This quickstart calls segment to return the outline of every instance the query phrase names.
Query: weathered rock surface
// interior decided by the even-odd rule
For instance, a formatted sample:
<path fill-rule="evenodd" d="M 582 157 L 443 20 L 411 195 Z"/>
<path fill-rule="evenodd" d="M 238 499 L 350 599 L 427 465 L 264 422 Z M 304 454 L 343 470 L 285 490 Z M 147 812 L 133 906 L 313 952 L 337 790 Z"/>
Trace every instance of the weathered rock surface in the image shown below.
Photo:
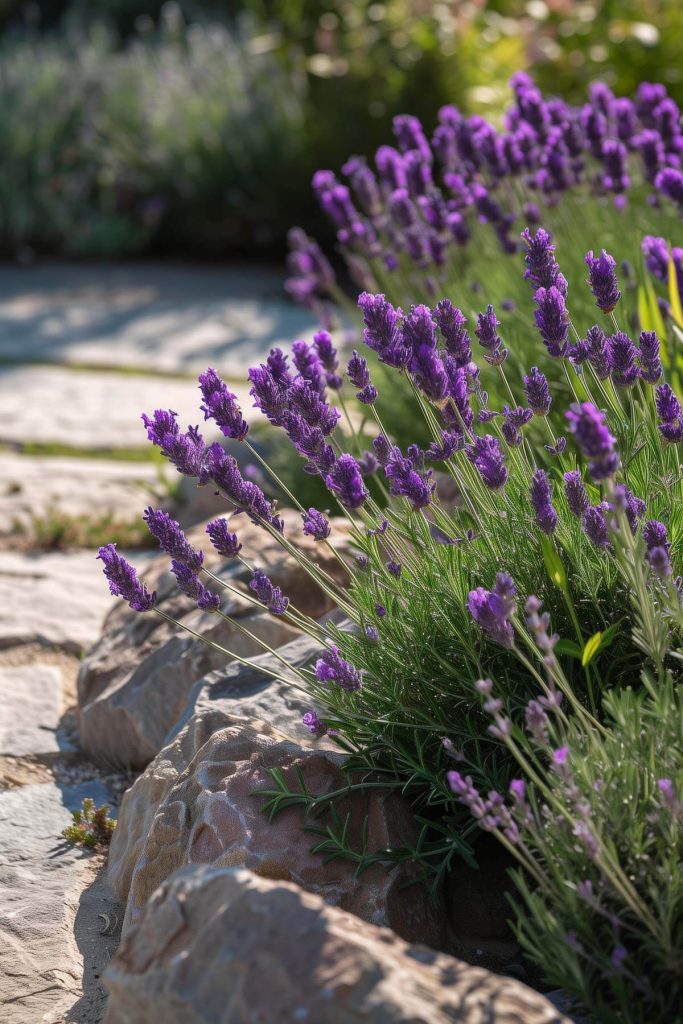
<path fill-rule="evenodd" d="M 89 858 L 80 851 L 64 844 L 59 835 L 72 818 L 69 811 L 79 807 L 84 797 L 90 796 L 100 803 L 108 801 L 108 791 L 96 780 L 81 785 L 61 788 L 52 783 L 25 786 L 0 792 L 0 1006 L 0 1017 L 4 1024 L 27 1024 L 40 1021 L 46 1024 L 63 1024 L 68 1010 L 83 993 L 84 957 L 74 930 L 80 896 L 90 879 Z"/>
<path fill-rule="evenodd" d="M 140 617 L 119 601 L 107 618 L 102 637 L 83 662 L 79 676 L 79 727 L 84 750 L 98 763 L 110 762 L 143 768 L 161 748 L 164 738 L 181 716 L 192 686 L 208 673 L 228 663 L 230 658 L 151 613 Z M 332 604 L 280 545 L 241 515 L 234 522 L 243 547 L 242 553 L 250 565 L 263 569 L 298 609 L 319 618 Z M 158 590 L 158 606 L 174 618 L 243 658 L 260 654 L 262 648 L 220 617 L 198 611 L 191 600 L 178 593 L 168 568 L 169 558 L 165 554 L 152 561 L 143 575 L 149 587 Z M 225 590 L 222 608 L 274 650 L 299 634 L 282 619 L 262 612 L 245 598 Z M 191 543 L 206 550 L 205 564 L 232 585 L 249 594 L 246 583 L 250 575 L 239 562 L 222 560 L 210 547 L 203 524 L 187 532 Z M 283 511 L 287 536 L 333 576 L 340 579 L 341 567 L 326 548 L 303 536 L 300 515 L 290 510 Z"/>
<path fill-rule="evenodd" d="M 263 810 L 265 800 L 257 792 L 275 787 L 270 771 L 277 768 L 291 788 L 299 790 L 301 778 L 309 791 L 319 796 L 344 788 L 348 781 L 341 771 L 341 755 L 326 749 L 313 749 L 293 743 L 264 722 L 235 718 L 217 728 L 216 718 L 225 723 L 224 711 L 194 716 L 125 795 L 110 852 L 109 881 L 119 899 L 128 899 L 124 929 L 136 922 L 153 890 L 176 869 L 189 863 L 211 863 L 221 866 L 244 866 L 265 877 L 289 880 L 374 923 L 392 927 L 400 935 L 437 946 L 444 940 L 445 919 L 435 902 L 428 901 L 421 886 L 404 884 L 411 879 L 408 870 L 386 871 L 377 864 L 355 878 L 353 862 L 339 859 L 325 864 L 321 855 L 310 852 L 318 837 L 304 830 L 302 810 L 291 806 L 269 821 Z M 416 827 L 408 806 L 399 796 L 377 789 L 344 797 L 335 803 L 342 823 L 348 814 L 348 841 L 356 850 L 361 847 L 363 826 L 367 817 L 367 842 L 370 852 L 417 840 Z"/>
<path fill-rule="evenodd" d="M 101 571 L 91 552 L 27 554 L 0 551 L 0 647 L 37 641 L 58 646 L 78 654 L 92 645 L 100 635 L 104 618 L 111 602 Z"/>
<path fill-rule="evenodd" d="M 110 994 L 106 1024 L 270 1024 L 305 1022 L 319 1024 L 507 1024 L 568 1024 L 567 1019 L 540 995 L 513 979 L 497 976 L 421 946 L 410 945 L 387 930 L 370 925 L 283 881 L 269 881 L 241 869 L 189 868 L 177 873 L 154 893 L 137 926 L 126 935 L 104 978 Z"/>
<path fill-rule="evenodd" d="M 21 756 L 57 752 L 59 748 L 57 733 L 62 705 L 61 674 L 58 668 L 46 665 L 33 665 L 17 667 L 0 667 L 0 755 Z"/>
<path fill-rule="evenodd" d="M 20 539 L 32 536 L 36 520 L 44 520 L 58 516 L 82 517 L 109 516 L 116 521 L 127 523 L 139 520 L 143 507 L 156 500 L 165 500 L 169 490 L 160 479 L 158 463 L 147 462 L 111 461 L 97 458 L 35 456 L 12 453 L 0 453 L 0 539 L 6 539 L 6 545 L 12 535 L 20 534 Z M 175 470 L 171 467 L 164 477 L 174 483 Z"/>

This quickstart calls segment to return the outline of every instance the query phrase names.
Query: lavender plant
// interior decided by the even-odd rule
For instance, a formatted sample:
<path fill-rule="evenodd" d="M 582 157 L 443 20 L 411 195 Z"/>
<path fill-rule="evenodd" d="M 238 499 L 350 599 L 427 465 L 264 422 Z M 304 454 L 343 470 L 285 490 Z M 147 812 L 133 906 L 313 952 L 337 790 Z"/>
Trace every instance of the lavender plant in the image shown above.
<path fill-rule="evenodd" d="M 577 748 L 610 737 L 622 702 L 660 693 L 680 679 L 683 476 L 680 462 L 683 410 L 665 375 L 662 340 L 651 330 L 631 338 L 623 312 L 615 259 L 607 251 L 585 253 L 585 288 L 599 323 L 581 322 L 573 313 L 574 288 L 560 270 L 550 234 L 524 230 L 524 277 L 531 288 L 524 311 L 527 351 L 535 348 L 534 363 L 513 371 L 507 334 L 488 303 L 471 323 L 449 299 L 397 310 L 383 294 L 361 294 L 365 346 L 412 395 L 412 422 L 422 416 L 430 441 L 400 448 L 384 428 L 379 391 L 364 353 L 354 351 L 343 374 L 331 335 L 321 330 L 311 344 L 295 342 L 290 361 L 279 348 L 249 374 L 254 405 L 293 444 L 307 474 L 318 476 L 349 525 L 355 561 L 336 548 L 327 510 L 299 506 L 304 531 L 346 565 L 352 579 L 346 589 L 292 543 L 275 506 L 253 481 L 243 479 L 234 456 L 218 443 L 207 444 L 196 426 L 183 432 L 173 411 L 142 416 L 149 438 L 180 471 L 219 491 L 235 512 L 208 525 L 209 541 L 225 559 L 240 559 L 239 522 L 244 514 L 290 552 L 347 617 L 346 624 L 320 623 L 302 614 L 257 566 L 250 566 L 249 600 L 317 638 L 322 650 L 314 666 L 293 669 L 295 682 L 313 704 L 302 724 L 314 735 L 330 734 L 347 754 L 348 786 L 396 788 L 410 801 L 421 827 L 418 844 L 401 850 L 364 852 L 361 859 L 416 860 L 436 892 L 456 857 L 475 858 L 478 821 L 502 831 L 499 806 L 516 772 L 525 721 L 539 744 L 556 739 L 555 723 Z M 221 592 L 237 585 L 207 570 L 173 519 L 151 508 L 145 516 L 149 529 L 168 556 L 179 587 L 204 609 L 222 616 Z M 256 457 L 242 410 L 217 373 L 210 369 L 199 377 L 204 417 L 220 430 L 229 445 L 243 445 Z M 112 544 L 99 551 L 112 592 L 126 598 L 134 609 L 165 613 Z M 292 791 L 276 776 L 267 809 L 299 803 L 314 814 L 333 806 L 335 796 Z M 329 827 L 324 844 L 327 856 L 352 856 L 343 828 Z M 528 785 L 542 781 L 543 751 L 524 757 Z M 372 445 L 364 451 L 358 428 L 359 410 L 374 427 Z M 484 383 L 493 378 L 505 400 L 494 408 Z M 548 785 L 537 799 L 558 808 Z M 658 890 L 661 862 L 657 859 L 651 884 Z M 530 904 L 533 914 L 547 913 L 547 904 Z"/>
<path fill-rule="evenodd" d="M 607 248 L 614 246 L 629 265 L 626 277 L 632 284 L 641 235 L 670 238 L 676 233 L 683 208 L 681 160 L 683 144 L 678 107 L 661 84 L 642 83 L 634 97 L 616 97 L 605 83 L 594 82 L 585 105 L 574 107 L 557 98 L 545 98 L 529 76 L 521 72 L 511 78 L 513 101 L 504 118 L 502 131 L 478 115 L 467 116 L 454 106 L 442 106 L 430 140 L 418 118 L 405 115 L 394 119 L 395 144 L 378 148 L 373 167 L 364 157 L 352 157 L 342 166 L 343 181 L 329 169 L 316 172 L 312 190 L 336 231 L 339 249 L 355 282 L 366 291 L 381 291 L 395 304 L 431 302 L 438 293 L 464 305 L 486 283 L 487 299 L 497 307 L 504 303 L 512 312 L 522 296 L 504 257 L 519 251 L 519 228 L 524 224 L 551 226 L 566 246 L 565 268 L 573 277 L 580 271 L 579 261 L 596 236 Z M 289 293 L 324 313 L 324 298 L 340 299 L 328 263 L 313 240 L 296 230 L 291 233 Z M 517 315 L 513 319 L 525 357 L 523 320 Z M 589 316 L 587 304 L 577 295 L 574 313 Z"/>

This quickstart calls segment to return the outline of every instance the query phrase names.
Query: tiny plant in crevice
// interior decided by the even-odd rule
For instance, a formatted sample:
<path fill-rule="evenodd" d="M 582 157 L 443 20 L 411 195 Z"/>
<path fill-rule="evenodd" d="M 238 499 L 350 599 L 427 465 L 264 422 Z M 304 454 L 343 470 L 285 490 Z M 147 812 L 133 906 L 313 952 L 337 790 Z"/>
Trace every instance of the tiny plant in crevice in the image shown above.
<path fill-rule="evenodd" d="M 94 801 L 90 798 L 84 798 L 81 809 L 72 812 L 73 822 L 64 829 L 62 835 L 67 842 L 90 849 L 102 849 L 108 847 L 116 824 L 115 820 L 109 817 L 109 808 L 107 804 L 96 807 Z"/>

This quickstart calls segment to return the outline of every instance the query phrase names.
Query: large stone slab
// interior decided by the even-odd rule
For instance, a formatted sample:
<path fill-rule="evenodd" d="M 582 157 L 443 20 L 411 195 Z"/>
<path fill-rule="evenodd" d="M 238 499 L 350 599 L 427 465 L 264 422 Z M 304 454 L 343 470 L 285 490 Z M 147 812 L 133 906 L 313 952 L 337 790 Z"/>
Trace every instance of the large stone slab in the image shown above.
<path fill-rule="evenodd" d="M 43 359 L 53 362 L 145 367 L 153 370 L 200 371 L 210 364 L 233 376 L 242 376 L 250 365 L 261 360 L 273 345 L 286 344 L 317 329 L 312 317 L 285 297 L 282 271 L 260 267 L 139 263 L 110 265 L 44 265 L 32 268 L 4 267 L 0 273 L 0 356 L 17 360 Z"/>
<path fill-rule="evenodd" d="M 341 770 L 343 758 L 339 752 L 292 743 L 266 723 L 253 719 L 231 718 L 224 727 L 212 732 L 190 759 L 183 772 L 172 779 L 170 762 L 161 757 L 126 793 L 111 848 L 108 877 L 116 896 L 127 901 L 124 929 L 137 921 L 154 889 L 177 868 L 192 863 L 211 863 L 220 866 L 244 866 L 265 877 L 289 880 L 366 919 L 390 927 L 408 939 L 424 941 L 437 948 L 443 944 L 447 927 L 442 899 L 430 900 L 407 862 L 389 872 L 377 862 L 358 875 L 354 861 L 344 858 L 326 860 L 313 850 L 319 837 L 307 831 L 300 807 L 283 808 L 272 820 L 264 813 L 265 791 L 274 789 L 273 770 L 294 790 L 303 785 L 318 798 L 347 789 L 348 779 Z M 368 851 L 376 852 L 417 843 L 419 830 L 408 803 L 397 793 L 379 788 L 343 794 L 334 807 L 346 829 L 347 841 L 356 850 L 365 842 Z M 192 719 L 171 756 L 178 766 L 204 736 L 210 723 L 205 719 Z"/>
<path fill-rule="evenodd" d="M 91 646 L 100 634 L 104 618 L 112 600 L 93 552 L 26 554 L 6 551 L 0 553 L 0 647 L 35 641 L 54 644 L 77 654 Z"/>
<path fill-rule="evenodd" d="M 74 923 L 81 893 L 88 878 L 88 858 L 79 850 L 65 844 L 59 834 L 71 820 L 70 810 L 77 809 L 87 795 L 99 804 L 107 801 L 109 796 L 104 786 L 95 780 L 78 786 L 59 788 L 53 783 L 26 786 L 0 792 L 0 993 L 0 1017 L 4 1024 L 27 1024 L 40 1021 L 44 1024 L 62 1024 L 69 1009 L 82 994 L 83 956 L 74 934 Z"/>
<path fill-rule="evenodd" d="M 57 667 L 39 664 L 19 667 L 0 667 L 0 755 L 23 756 L 57 752 L 59 748 L 57 732 L 62 702 L 61 673 Z"/>
<path fill-rule="evenodd" d="M 151 415 L 155 408 L 170 408 L 178 413 L 182 425 L 197 425 L 205 419 L 199 409 L 201 398 L 196 383 L 191 380 L 161 379 L 143 375 L 77 371 L 60 366 L 0 366 L 0 444 L 56 443 L 89 450 L 101 450 L 130 447 L 145 447 L 148 442 L 141 416 L 142 411 Z M 253 416 L 255 412 L 246 384 L 232 386 L 244 408 L 245 416 Z"/>
<path fill-rule="evenodd" d="M 72 517 L 102 518 L 109 516 L 117 522 L 130 523 L 139 519 L 146 504 L 166 501 L 170 484 L 175 484 L 177 475 L 172 467 L 161 472 L 158 465 L 153 463 L 110 460 L 95 458 L 29 456 L 11 453 L 0 453 L 0 539 L 19 534 L 28 539 L 35 535 L 36 521 L 48 522 L 51 518 Z"/>
<path fill-rule="evenodd" d="M 105 976 L 110 995 L 106 1024 L 278 1024 L 508 1024 L 569 1024 L 566 1018 L 542 996 L 514 979 L 498 976 L 422 946 L 410 945 L 386 929 L 375 927 L 286 882 L 267 880 L 244 870 L 194 867 L 178 872 L 153 895 L 138 924 L 126 935 Z"/>

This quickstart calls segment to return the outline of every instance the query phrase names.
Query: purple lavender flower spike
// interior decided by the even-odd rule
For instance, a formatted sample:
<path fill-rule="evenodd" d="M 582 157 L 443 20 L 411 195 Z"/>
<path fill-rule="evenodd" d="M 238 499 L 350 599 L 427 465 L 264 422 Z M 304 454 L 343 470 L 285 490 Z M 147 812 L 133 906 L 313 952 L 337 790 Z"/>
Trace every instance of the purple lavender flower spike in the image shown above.
<path fill-rule="evenodd" d="M 406 368 L 410 354 L 403 341 L 399 325 L 400 309 L 396 311 L 383 294 L 372 295 L 364 291 L 358 298 L 358 304 L 363 313 L 364 321 L 364 342 L 379 355 L 380 361 L 397 368 Z"/>
<path fill-rule="evenodd" d="M 302 716 L 302 723 L 311 735 L 316 738 L 320 738 L 327 733 L 327 729 L 323 721 L 320 719 L 315 711 L 311 710 Z"/>
<path fill-rule="evenodd" d="M 348 364 L 347 373 L 352 384 L 360 390 L 356 393 L 356 397 L 362 404 L 373 405 L 378 397 L 377 389 L 372 385 L 369 370 L 367 365 L 367 361 L 359 356 L 355 349 Z"/>
<path fill-rule="evenodd" d="M 292 378 L 289 372 L 287 362 L 287 357 L 279 347 L 275 347 L 271 349 L 266 361 L 266 366 L 275 381 L 284 385 L 291 383 Z"/>
<path fill-rule="evenodd" d="M 502 343 L 496 329 L 500 323 L 497 318 L 493 306 L 488 304 L 486 312 L 478 315 L 475 333 L 480 344 L 485 351 L 484 359 L 493 366 L 501 365 L 507 357 L 508 350 L 500 347 Z"/>
<path fill-rule="evenodd" d="M 508 649 L 514 646 L 514 631 L 510 619 L 516 609 L 516 587 L 511 577 L 505 573 L 498 573 L 492 591 L 479 587 L 469 593 L 468 609 L 473 619 L 495 642 Z"/>
<path fill-rule="evenodd" d="M 248 374 L 251 384 L 250 395 L 255 399 L 254 406 L 260 409 L 267 418 L 273 425 L 282 426 L 284 415 L 288 408 L 288 401 L 287 396 L 291 381 L 287 373 L 287 378 L 267 365 L 262 364 L 258 367 L 249 369 Z"/>
<path fill-rule="evenodd" d="M 472 360 L 471 340 L 465 327 L 467 320 L 463 313 L 448 300 L 444 299 L 439 302 L 433 312 L 434 319 L 443 337 L 446 350 L 455 360 L 458 367 L 466 367 Z"/>
<path fill-rule="evenodd" d="M 309 426 L 319 428 L 324 435 L 328 436 L 334 429 L 339 420 L 340 415 L 337 409 L 330 406 L 322 395 L 307 379 L 297 378 L 287 391 L 287 398 L 290 409 L 295 410 L 305 421 Z M 289 414 L 285 414 L 283 418 L 285 426 L 287 426 Z"/>
<path fill-rule="evenodd" d="M 586 490 L 579 470 L 574 470 L 564 474 L 564 491 L 571 513 L 576 517 L 582 519 L 590 504 Z"/>
<path fill-rule="evenodd" d="M 681 406 L 676 396 L 671 387 L 667 383 L 657 387 L 655 400 L 658 414 L 660 419 L 665 423 L 672 423 L 681 417 L 682 411 Z"/>
<path fill-rule="evenodd" d="M 324 515 L 314 508 L 309 508 L 307 512 L 302 514 L 303 520 L 303 530 L 304 534 L 312 537 L 316 540 L 323 540 L 330 536 L 331 530 L 330 524 Z"/>
<path fill-rule="evenodd" d="M 683 214 L 683 173 L 679 170 L 675 168 L 665 168 L 658 173 L 655 180 L 655 187 L 664 195 L 677 205 Z"/>
<path fill-rule="evenodd" d="M 408 368 L 413 375 L 418 386 L 432 401 L 438 402 L 446 395 L 448 387 L 448 378 L 442 361 L 436 349 L 422 343 L 417 349 L 413 349 Z"/>
<path fill-rule="evenodd" d="M 533 296 L 537 306 L 534 315 L 535 323 L 549 354 L 554 357 L 564 357 L 568 351 L 567 337 L 569 328 L 569 319 L 563 295 L 555 286 L 546 289 L 540 287 Z"/>
<path fill-rule="evenodd" d="M 400 563 L 394 560 L 389 560 L 386 564 L 386 568 L 390 574 L 397 578 L 400 578 L 402 570 L 402 567 Z"/>
<path fill-rule="evenodd" d="M 561 455 L 566 448 L 566 438 L 563 436 L 558 437 L 555 445 L 544 445 L 544 449 L 553 457 L 557 457 Z"/>
<path fill-rule="evenodd" d="M 539 371 L 537 367 L 532 366 L 529 374 L 523 377 L 523 385 L 527 403 L 534 415 L 539 416 L 545 416 L 548 414 L 552 401 L 547 380 L 544 374 Z"/>
<path fill-rule="evenodd" d="M 519 446 L 522 442 L 522 437 L 521 430 L 533 417 L 532 410 L 519 406 L 512 410 L 506 403 L 503 407 L 503 412 L 504 422 L 501 429 L 507 443 L 512 446 Z"/>
<path fill-rule="evenodd" d="M 379 435 L 372 441 L 372 447 L 379 462 L 384 468 L 392 454 L 392 447 L 387 439 L 384 435 Z"/>
<path fill-rule="evenodd" d="M 641 377 L 650 384 L 656 384 L 662 374 L 662 365 L 660 355 L 660 343 L 657 334 L 653 331 L 642 331 L 639 338 L 639 360 Z"/>
<path fill-rule="evenodd" d="M 612 378 L 615 384 L 621 387 L 631 386 L 640 376 L 640 370 L 637 364 L 639 352 L 630 339 L 625 333 L 618 331 L 608 339 L 608 349 Z"/>
<path fill-rule="evenodd" d="M 607 427 L 604 414 L 591 403 L 585 402 L 579 404 L 574 403 L 566 414 L 570 429 L 575 436 L 582 452 L 589 460 L 589 472 L 594 481 L 600 481 L 613 475 L 618 466 L 618 455 L 615 449 L 615 440 Z"/>
<path fill-rule="evenodd" d="M 606 517 L 606 512 L 609 511 L 609 507 L 605 501 L 599 505 L 589 507 L 584 514 L 583 519 L 583 527 L 586 534 L 591 542 L 598 547 L 609 547 L 609 541 Z"/>
<path fill-rule="evenodd" d="M 352 692 L 361 688 L 362 684 L 361 673 L 351 664 L 340 656 L 338 648 L 333 644 L 327 649 L 317 661 L 315 667 L 315 676 L 318 681 L 325 684 L 334 683 L 347 692 Z"/>
<path fill-rule="evenodd" d="M 385 474 L 390 483 L 390 491 L 392 495 L 406 497 L 415 510 L 425 507 L 431 502 L 434 485 L 429 483 L 430 470 L 425 474 L 417 470 L 413 461 L 409 458 L 404 457 L 398 448 L 394 446 L 385 467 Z"/>
<path fill-rule="evenodd" d="M 469 429 L 473 420 L 473 413 L 469 402 L 468 375 L 466 369 L 458 366 L 455 357 L 447 355 L 445 359 L 445 368 L 448 380 L 448 395 L 450 400 L 442 406 L 442 414 L 449 426 L 459 433 Z"/>
<path fill-rule="evenodd" d="M 243 440 L 249 429 L 247 424 L 242 415 L 236 396 L 230 392 L 215 370 L 209 368 L 200 375 L 198 379 L 204 403 L 200 407 L 205 416 L 205 420 L 213 419 L 225 436 L 237 440 Z"/>
<path fill-rule="evenodd" d="M 465 450 L 468 458 L 475 466 L 480 474 L 485 485 L 492 490 L 497 490 L 503 487 L 507 481 L 508 475 L 498 440 L 489 434 L 484 437 L 476 437 L 471 445 L 467 446 Z"/>
<path fill-rule="evenodd" d="M 426 456 L 432 461 L 438 462 L 447 460 L 457 451 L 463 448 L 464 441 L 463 435 L 455 431 L 442 432 L 442 439 L 441 443 L 431 442 L 427 449 Z"/>
<path fill-rule="evenodd" d="M 548 535 L 552 534 L 556 528 L 558 517 L 553 507 L 551 498 L 552 492 L 551 484 L 547 472 L 537 468 L 533 475 L 531 490 L 531 502 L 536 515 L 536 521 L 541 530 Z"/>
<path fill-rule="evenodd" d="M 208 523 L 206 527 L 206 531 L 215 550 L 224 557 L 233 558 L 237 556 L 242 547 L 238 540 L 236 533 L 229 532 L 228 521 L 222 517 Z"/>
<path fill-rule="evenodd" d="M 578 365 L 586 359 L 599 379 L 604 380 L 608 378 L 611 372 L 609 342 L 605 334 L 598 325 L 594 325 L 588 331 L 585 338 L 576 345 L 570 352 L 570 360 L 574 365 Z"/>
<path fill-rule="evenodd" d="M 407 187 L 407 178 L 404 160 L 401 154 L 394 147 L 384 145 L 379 147 L 375 155 L 375 164 L 382 184 L 393 190 Z"/>
<path fill-rule="evenodd" d="M 255 592 L 259 601 L 266 606 L 271 613 L 275 615 L 281 615 L 285 613 L 289 603 L 289 598 L 283 597 L 281 588 L 274 586 L 272 582 L 265 573 L 259 570 L 254 570 L 248 587 Z"/>
<path fill-rule="evenodd" d="M 200 482 L 205 483 L 207 479 L 205 459 L 206 447 L 197 427 L 190 427 L 185 434 L 181 433 L 177 421 L 177 414 L 171 410 L 155 410 L 152 419 L 143 413 L 141 417 L 147 431 L 148 438 L 177 469 L 182 474 L 199 478 Z"/>
<path fill-rule="evenodd" d="M 371 643 L 377 643 L 379 639 L 379 630 L 373 624 L 369 624 L 365 626 L 364 632 L 367 638 Z"/>
<path fill-rule="evenodd" d="M 125 599 L 133 610 L 140 612 L 151 610 L 156 602 L 156 592 L 150 593 L 147 588 L 139 579 L 135 568 L 116 552 L 116 545 L 112 543 L 99 548 L 97 558 L 103 562 L 103 570 L 109 585 L 110 593 L 114 596 L 119 596 Z"/>
<path fill-rule="evenodd" d="M 356 460 L 349 454 L 344 454 L 339 457 L 331 471 L 325 478 L 325 484 L 330 491 L 335 494 L 342 505 L 349 510 L 354 510 L 360 508 L 368 498 L 369 493 L 363 482 L 362 476 Z"/>
<path fill-rule="evenodd" d="M 171 563 L 171 571 L 175 576 L 179 589 L 194 601 L 200 609 L 211 612 L 220 609 L 220 597 L 208 589 L 199 579 L 195 572 L 187 565 L 174 559 Z"/>
<path fill-rule="evenodd" d="M 318 356 L 325 372 L 327 386 L 334 390 L 339 390 L 343 380 L 337 371 L 339 364 L 336 350 L 333 344 L 330 334 L 325 330 L 320 330 L 314 336 L 313 343 Z"/>
<path fill-rule="evenodd" d="M 540 226 L 533 237 L 528 227 L 523 231 L 521 236 L 526 246 L 525 260 L 526 268 L 524 275 L 524 280 L 529 280 L 534 290 L 555 287 L 566 297 L 567 291 L 567 282 L 561 274 L 557 263 L 554 257 L 555 246 L 552 241 L 552 235 Z"/>
<path fill-rule="evenodd" d="M 606 190 L 621 196 L 629 187 L 631 182 L 627 172 L 628 151 L 621 141 L 613 139 L 606 139 L 602 147 L 602 158 L 605 170 L 603 178 L 603 185 Z"/>
<path fill-rule="evenodd" d="M 255 524 L 260 525 L 265 521 L 281 533 L 283 528 L 282 520 L 274 515 L 272 506 L 258 486 L 250 481 L 244 481 L 234 458 L 226 453 L 220 444 L 214 443 L 207 450 L 207 463 L 209 476 L 224 494 L 240 511 L 244 511 Z"/>
<path fill-rule="evenodd" d="M 315 347 L 300 339 L 292 343 L 292 357 L 296 368 L 303 379 L 307 381 L 319 394 L 323 393 L 326 381 L 323 366 Z"/>
<path fill-rule="evenodd" d="M 632 533 L 636 533 L 638 526 L 638 521 L 644 514 L 646 510 L 646 503 L 636 496 L 625 485 L 617 485 L 613 491 L 612 500 L 614 509 L 622 511 L 625 515 L 629 524 Z"/>
<path fill-rule="evenodd" d="M 653 547 L 646 552 L 646 559 L 649 564 L 653 574 L 661 579 L 667 579 L 673 573 L 668 550 L 664 547 Z"/>
<path fill-rule="evenodd" d="M 358 463 L 362 476 L 366 477 L 374 475 L 377 471 L 379 467 L 379 461 L 372 451 L 367 450 L 358 458 Z"/>
<path fill-rule="evenodd" d="M 586 255 L 585 261 L 589 271 L 589 277 L 588 282 L 595 298 L 597 307 L 605 314 L 612 312 L 616 306 L 621 296 L 615 271 L 616 263 L 615 259 L 603 249 L 599 257 L 595 257 L 591 249 Z"/>
<path fill-rule="evenodd" d="M 199 572 L 203 563 L 203 553 L 194 550 L 188 541 L 178 522 L 164 511 L 148 507 L 143 514 L 143 518 L 151 535 L 156 539 L 162 550 L 177 560 L 185 563 L 195 573 Z"/>
<path fill-rule="evenodd" d="M 642 531 L 643 540 L 648 551 L 656 547 L 663 547 L 668 551 L 670 547 L 668 540 L 666 525 L 656 520 L 651 520 L 644 524 Z"/>

